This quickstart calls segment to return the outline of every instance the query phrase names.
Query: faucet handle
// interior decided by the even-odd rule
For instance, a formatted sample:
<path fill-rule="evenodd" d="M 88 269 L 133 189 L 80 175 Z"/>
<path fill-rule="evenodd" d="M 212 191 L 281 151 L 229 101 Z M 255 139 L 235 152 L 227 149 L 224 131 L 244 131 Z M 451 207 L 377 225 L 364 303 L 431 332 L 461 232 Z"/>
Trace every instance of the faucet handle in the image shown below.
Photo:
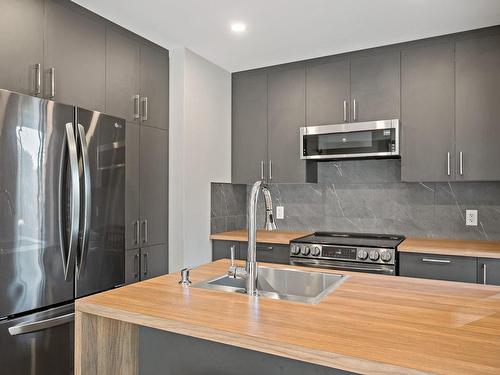
<path fill-rule="evenodd" d="M 233 244 L 230 248 L 230 253 L 231 267 L 234 267 L 235 265 L 235 254 L 236 246 L 234 245 Z"/>

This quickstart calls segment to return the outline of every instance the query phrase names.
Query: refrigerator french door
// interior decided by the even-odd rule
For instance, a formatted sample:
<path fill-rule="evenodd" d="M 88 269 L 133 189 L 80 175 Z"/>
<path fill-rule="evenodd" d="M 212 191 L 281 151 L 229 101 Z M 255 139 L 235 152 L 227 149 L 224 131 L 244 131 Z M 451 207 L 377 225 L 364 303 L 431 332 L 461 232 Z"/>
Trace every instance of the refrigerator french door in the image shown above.
<path fill-rule="evenodd" d="M 71 374 L 73 370 L 73 331 L 74 299 L 121 285 L 124 281 L 124 144 L 124 120 L 43 99 L 0 90 L 0 349 L 0 371 L 10 375 L 31 374 Z"/>

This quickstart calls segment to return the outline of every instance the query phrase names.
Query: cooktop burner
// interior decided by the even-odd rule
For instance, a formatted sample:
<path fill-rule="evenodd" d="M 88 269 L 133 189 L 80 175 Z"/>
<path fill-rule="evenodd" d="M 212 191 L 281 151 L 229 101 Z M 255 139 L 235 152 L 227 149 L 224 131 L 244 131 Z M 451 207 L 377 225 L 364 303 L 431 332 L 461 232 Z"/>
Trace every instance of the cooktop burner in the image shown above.
<path fill-rule="evenodd" d="M 315 232 L 314 234 L 294 240 L 295 243 L 310 243 L 328 245 L 334 244 L 337 245 L 384 248 L 395 248 L 406 238 L 401 235 L 382 234 L 362 233 L 325 232 Z"/>

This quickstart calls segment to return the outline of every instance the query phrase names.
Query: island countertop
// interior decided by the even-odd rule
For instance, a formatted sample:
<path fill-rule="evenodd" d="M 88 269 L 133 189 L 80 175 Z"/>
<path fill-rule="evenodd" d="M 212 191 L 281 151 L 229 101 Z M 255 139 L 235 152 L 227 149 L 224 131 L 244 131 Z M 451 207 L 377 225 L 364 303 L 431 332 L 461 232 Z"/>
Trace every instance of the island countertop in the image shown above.
<path fill-rule="evenodd" d="M 83 316 L 95 316 L 130 325 L 139 325 L 339 369 L 365 374 L 406 374 L 429 373 L 452 374 L 500 374 L 500 287 L 359 273 L 341 272 L 350 275 L 348 279 L 318 304 L 314 305 L 252 297 L 246 295 L 179 286 L 179 274 L 167 275 L 77 300 L 75 305 L 77 320 L 77 337 L 87 335 L 82 327 Z M 229 266 L 228 260 L 220 260 L 191 270 L 191 279 L 194 283 L 224 274 Z M 89 344 L 83 345 L 79 338 L 76 345 L 77 363 L 81 362 L 79 350 L 84 353 L 89 350 Z M 270 267 L 305 268 L 270 264 L 265 264 Z M 340 272 L 317 269 L 322 272 Z"/>

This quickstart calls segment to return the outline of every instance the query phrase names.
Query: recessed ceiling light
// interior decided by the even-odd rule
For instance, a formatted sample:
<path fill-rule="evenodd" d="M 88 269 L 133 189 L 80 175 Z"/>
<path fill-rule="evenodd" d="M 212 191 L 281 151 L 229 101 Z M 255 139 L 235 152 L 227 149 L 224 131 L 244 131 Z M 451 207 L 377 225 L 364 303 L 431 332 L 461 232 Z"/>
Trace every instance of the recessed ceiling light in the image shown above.
<path fill-rule="evenodd" d="M 233 22 L 231 25 L 231 29 L 233 32 L 240 33 L 244 32 L 246 29 L 246 24 L 245 24 L 241 22 Z"/>

